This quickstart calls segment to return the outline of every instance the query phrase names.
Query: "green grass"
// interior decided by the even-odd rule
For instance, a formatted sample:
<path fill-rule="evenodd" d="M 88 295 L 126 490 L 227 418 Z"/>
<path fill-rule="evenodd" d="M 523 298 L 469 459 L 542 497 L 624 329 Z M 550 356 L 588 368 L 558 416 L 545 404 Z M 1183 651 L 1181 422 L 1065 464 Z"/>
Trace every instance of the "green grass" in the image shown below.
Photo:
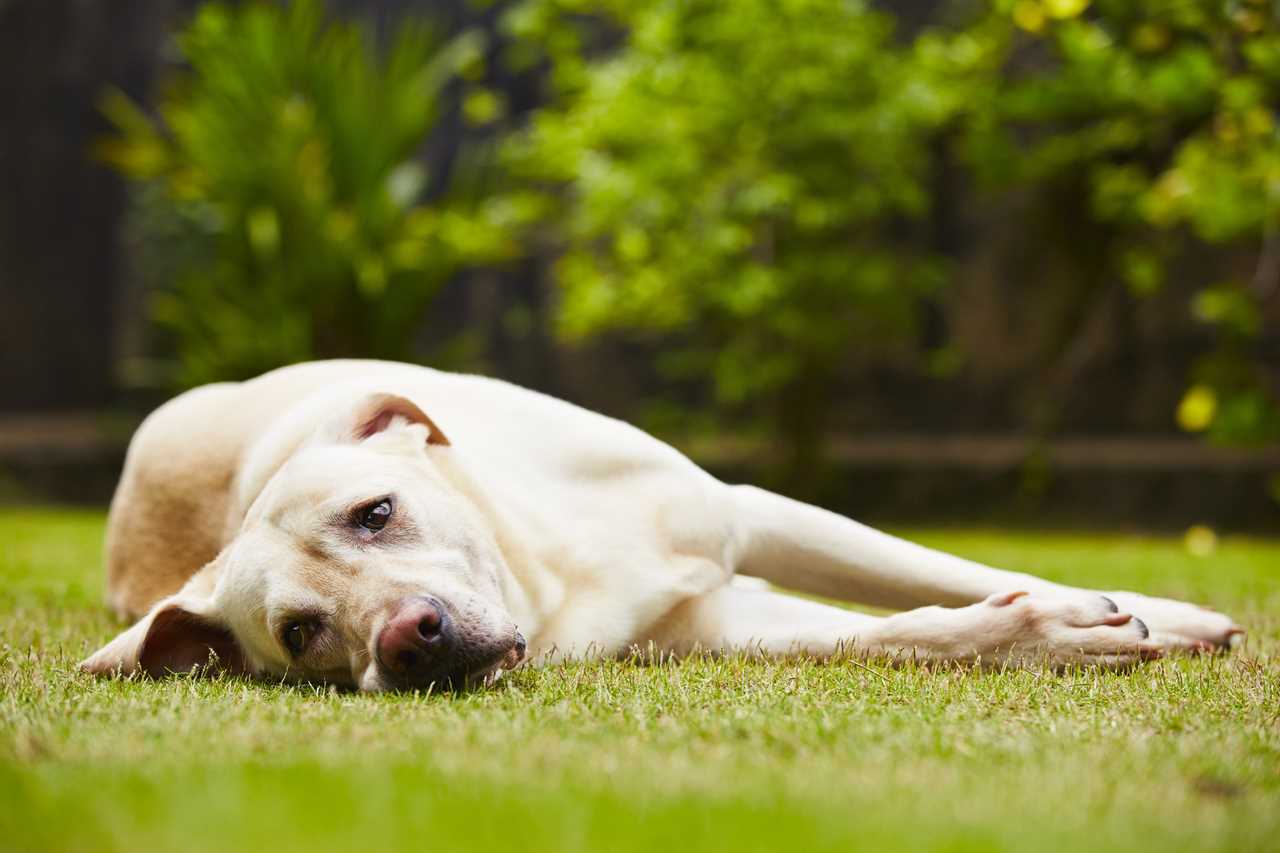
<path fill-rule="evenodd" d="M 72 664 L 118 629 L 100 604 L 102 515 L 55 511 L 0 512 L 0 848 L 82 850 L 623 850 L 685 849 L 1076 850 L 1277 850 L 1280 840 L 1280 541 L 1225 540 L 1213 558 L 1190 557 L 1174 539 L 956 531 L 913 532 L 918 541 L 1075 583 L 1192 597 L 1225 609 L 1252 629 L 1247 650 L 1228 658 L 1164 660 L 1129 674 L 998 672 L 707 659 L 657 666 L 612 662 L 519 672 L 492 691 L 458 698 L 418 695 L 372 696 L 226 680 L 98 681 L 76 674 Z"/>

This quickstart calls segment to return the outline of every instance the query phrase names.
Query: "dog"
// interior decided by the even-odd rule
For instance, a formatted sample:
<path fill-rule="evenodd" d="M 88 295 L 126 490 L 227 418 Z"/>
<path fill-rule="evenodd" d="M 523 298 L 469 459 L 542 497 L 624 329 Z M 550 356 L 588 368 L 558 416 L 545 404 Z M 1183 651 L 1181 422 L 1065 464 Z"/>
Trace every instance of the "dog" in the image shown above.
<path fill-rule="evenodd" d="M 106 545 L 109 605 L 134 624 L 80 664 L 90 674 L 117 675 L 223 671 L 271 679 L 330 683 L 369 692 L 485 684 L 525 660 L 543 665 L 572 657 L 623 655 L 637 648 L 659 654 L 720 653 L 884 656 L 894 660 L 1024 665 L 1128 667 L 1169 652 L 1229 649 L 1244 632 L 1230 617 L 1190 604 L 1127 592 L 1092 592 L 981 565 L 906 542 L 833 513 L 752 486 L 723 484 L 671 447 L 630 425 L 498 380 L 391 362 L 344 360 L 291 365 L 246 382 L 208 385 L 182 394 L 152 413 L 134 434 L 110 512 Z M 788 593 L 783 590 L 903 611 L 879 618 Z"/>

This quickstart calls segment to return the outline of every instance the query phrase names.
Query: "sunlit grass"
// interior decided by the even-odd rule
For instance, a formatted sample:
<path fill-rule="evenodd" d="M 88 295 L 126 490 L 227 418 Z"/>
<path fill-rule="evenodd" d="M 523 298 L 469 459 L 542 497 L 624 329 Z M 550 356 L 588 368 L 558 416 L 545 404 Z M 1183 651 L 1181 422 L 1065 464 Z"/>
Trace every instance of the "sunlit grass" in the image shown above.
<path fill-rule="evenodd" d="M 73 663 L 119 628 L 100 605 L 102 516 L 96 513 L 0 512 L 0 848 L 77 850 L 382 849 L 448 850 L 921 849 L 1276 850 L 1280 833 L 1280 542 L 1225 539 L 1212 557 L 1192 557 L 1177 539 L 962 531 L 916 532 L 913 538 L 969 556 L 1082 584 L 1190 596 L 1225 609 L 1251 629 L 1247 650 L 1229 658 L 1166 660 L 1128 674 L 1000 672 L 700 659 L 669 666 L 610 662 L 514 673 L 492 691 L 458 697 L 365 695 L 237 681 L 110 682 L 75 674 Z"/>

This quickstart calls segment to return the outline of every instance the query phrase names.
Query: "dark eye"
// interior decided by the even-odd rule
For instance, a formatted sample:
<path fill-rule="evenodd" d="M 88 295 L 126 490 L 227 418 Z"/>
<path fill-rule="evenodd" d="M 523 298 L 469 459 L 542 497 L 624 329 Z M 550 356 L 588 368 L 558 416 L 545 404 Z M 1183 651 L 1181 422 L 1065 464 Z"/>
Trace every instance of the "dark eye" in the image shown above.
<path fill-rule="evenodd" d="M 392 502 L 388 499 L 384 499 L 376 503 L 371 504 L 360 509 L 357 514 L 358 524 L 370 531 L 380 531 L 385 527 L 393 512 Z"/>
<path fill-rule="evenodd" d="M 307 621 L 296 621 L 286 624 L 282 634 L 283 643 L 293 656 L 298 656 L 307 648 L 315 632 L 315 623 Z"/>

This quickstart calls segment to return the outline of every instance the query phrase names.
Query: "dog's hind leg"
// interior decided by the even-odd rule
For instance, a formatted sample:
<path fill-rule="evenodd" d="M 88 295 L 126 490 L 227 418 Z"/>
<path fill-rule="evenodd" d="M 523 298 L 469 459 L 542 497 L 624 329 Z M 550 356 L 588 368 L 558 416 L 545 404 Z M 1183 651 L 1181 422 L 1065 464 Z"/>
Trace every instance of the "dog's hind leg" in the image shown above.
<path fill-rule="evenodd" d="M 1033 576 L 1000 570 L 911 543 L 829 511 L 750 486 L 731 487 L 738 533 L 735 570 L 794 590 L 894 609 L 904 609 L 932 604 L 954 606 L 973 604 L 998 591 L 1013 590 L 1057 595 L 1067 588 Z"/>
<path fill-rule="evenodd" d="M 933 605 L 956 607 L 977 603 L 996 593 L 1019 590 L 1040 597 L 1077 600 L 1096 594 L 1025 574 L 997 569 L 913 544 L 828 511 L 750 486 L 730 486 L 735 526 L 734 570 L 798 591 L 896 609 Z M 1126 592 L 1107 593 L 1122 611 L 1138 615 L 1166 647 L 1201 648 L 1226 646 L 1242 630 L 1228 617 L 1193 605 Z"/>

